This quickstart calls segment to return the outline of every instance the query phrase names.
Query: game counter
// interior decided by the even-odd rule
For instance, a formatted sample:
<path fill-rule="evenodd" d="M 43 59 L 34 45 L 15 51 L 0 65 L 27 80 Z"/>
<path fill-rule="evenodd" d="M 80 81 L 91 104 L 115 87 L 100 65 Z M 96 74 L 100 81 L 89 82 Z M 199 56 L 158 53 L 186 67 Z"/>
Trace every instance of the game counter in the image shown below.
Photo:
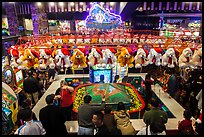
<path fill-rule="evenodd" d="M 156 95 L 166 106 L 172 113 L 175 117 L 176 118 L 169 118 L 167 123 L 166 126 L 167 130 L 177 130 L 178 128 L 178 121 L 182 119 L 184 108 L 172 98 L 168 98 L 168 93 L 164 92 L 160 86 L 156 84 L 157 85 L 152 85 L 152 89 Z M 38 102 L 35 106 L 34 105 L 33 111 L 36 115 L 37 119 L 39 119 L 39 113 L 40 109 L 46 106 L 45 97 L 50 94 L 55 94 L 55 92 L 60 85 L 60 81 L 65 79 L 66 78 L 87 78 L 90 76 L 87 74 L 82 74 L 84 75 L 78 74 L 72 74 L 68 75 L 68 74 L 66 75 L 58 75 L 58 79 L 51 84 L 50 86 Z M 78 129 L 78 125 L 77 121 L 68 121 L 64 124 L 66 124 L 67 130 L 71 133 L 77 133 Z M 133 125 L 138 132 L 142 127 L 146 126 L 145 125 L 142 118 L 140 117 L 142 119 L 131 119 Z M 129 72 L 128 77 L 140 76 L 144 79 L 146 74 L 147 73 L 130 73 Z"/>

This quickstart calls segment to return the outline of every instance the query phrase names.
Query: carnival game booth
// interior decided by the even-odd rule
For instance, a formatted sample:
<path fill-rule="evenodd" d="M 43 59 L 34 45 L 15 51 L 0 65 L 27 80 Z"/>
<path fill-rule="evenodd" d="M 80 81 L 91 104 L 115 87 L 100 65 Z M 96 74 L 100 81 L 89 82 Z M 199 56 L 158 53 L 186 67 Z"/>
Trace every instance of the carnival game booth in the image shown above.
<path fill-rule="evenodd" d="M 82 103 L 83 105 L 83 97 L 88 94 L 92 96 L 92 105 L 100 105 L 102 101 L 102 97 L 105 96 L 105 103 L 111 105 L 113 111 L 117 110 L 117 106 L 118 102 L 124 102 L 125 105 L 129 112 L 129 113 L 133 113 L 138 112 L 143 109 L 145 105 L 143 100 L 137 90 L 131 84 L 127 83 L 106 83 L 98 84 L 94 83 L 96 84 L 86 84 L 78 86 L 74 91 L 73 100 L 73 111 L 77 113 L 78 109 L 78 108 Z"/>
<path fill-rule="evenodd" d="M 5 84 L 7 83 L 2 82 L 2 112 L 3 116 L 2 117 L 4 121 L 2 121 L 2 127 L 3 133 L 7 134 L 10 133 L 14 126 L 16 121 L 17 121 L 18 105 L 18 100 L 16 95 L 9 85 Z"/>

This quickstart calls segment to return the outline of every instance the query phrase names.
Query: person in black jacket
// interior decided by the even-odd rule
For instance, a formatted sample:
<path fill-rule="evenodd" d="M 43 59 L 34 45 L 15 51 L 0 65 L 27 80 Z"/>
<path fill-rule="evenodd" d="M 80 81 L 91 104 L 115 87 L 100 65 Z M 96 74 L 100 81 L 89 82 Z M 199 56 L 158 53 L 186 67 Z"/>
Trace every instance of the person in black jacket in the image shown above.
<path fill-rule="evenodd" d="M 94 113 L 92 118 L 92 122 L 94 123 L 96 130 L 96 134 L 94 135 L 110 135 L 110 133 L 108 129 L 104 123 L 103 120 L 104 115 L 103 114 L 101 111 L 98 111 Z"/>
<path fill-rule="evenodd" d="M 151 80 L 151 75 L 148 73 L 145 78 L 144 85 L 145 83 L 145 87 L 144 91 L 146 96 L 145 97 L 145 108 L 143 109 L 147 110 L 148 109 L 148 105 L 149 101 L 152 97 L 153 93 L 151 92 L 153 92 L 151 86 L 151 85 L 155 83 L 153 82 L 155 81 Z"/>
<path fill-rule="evenodd" d="M 32 105 L 35 105 L 37 103 L 38 99 L 39 93 L 41 93 L 41 91 L 39 83 L 33 76 L 33 71 L 29 70 L 27 73 L 28 77 L 23 81 L 23 88 L 26 93 L 27 93 L 28 99 L 29 97 L 32 101 Z"/>
<path fill-rule="evenodd" d="M 66 122 L 66 118 L 62 112 L 62 109 L 58 106 L 56 106 L 53 104 L 55 99 L 55 95 L 53 94 L 51 94 L 47 96 L 45 100 L 46 100 L 47 106 L 46 106 L 40 110 L 39 114 L 39 118 L 43 126 L 46 131 L 46 135 L 57 136 L 64 135 L 68 135 L 68 133 L 66 129 L 65 122 Z"/>

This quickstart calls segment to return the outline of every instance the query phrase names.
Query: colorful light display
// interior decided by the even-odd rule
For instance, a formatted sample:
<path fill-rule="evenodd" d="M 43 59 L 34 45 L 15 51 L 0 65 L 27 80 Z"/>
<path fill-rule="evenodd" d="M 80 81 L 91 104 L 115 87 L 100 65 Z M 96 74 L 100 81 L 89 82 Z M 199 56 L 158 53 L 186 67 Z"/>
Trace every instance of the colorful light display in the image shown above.
<path fill-rule="evenodd" d="M 92 28 L 108 30 L 110 29 L 117 28 L 122 22 L 122 21 L 120 16 L 113 13 L 110 13 L 110 11 L 108 9 L 106 10 L 102 7 L 96 3 L 94 3 L 90 10 L 89 14 L 86 19 L 85 21 L 87 29 L 88 28 Z"/>

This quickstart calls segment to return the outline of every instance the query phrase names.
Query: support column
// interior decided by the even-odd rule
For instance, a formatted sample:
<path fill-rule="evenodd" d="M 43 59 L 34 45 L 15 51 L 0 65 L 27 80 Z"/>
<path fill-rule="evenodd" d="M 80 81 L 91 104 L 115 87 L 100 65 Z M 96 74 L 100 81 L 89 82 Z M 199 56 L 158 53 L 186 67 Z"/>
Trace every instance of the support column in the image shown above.
<path fill-rule="evenodd" d="M 45 13 L 46 12 L 36 6 L 34 5 L 36 4 L 31 4 L 31 14 L 33 25 L 33 35 L 44 34 L 48 32 L 48 23 L 47 14 Z"/>
<path fill-rule="evenodd" d="M 10 33 L 11 36 L 14 36 L 19 35 L 18 26 L 19 26 L 18 21 L 18 19 L 15 7 L 15 3 L 7 3 L 5 7 L 5 11 L 7 16 L 9 29 L 8 29 Z"/>

